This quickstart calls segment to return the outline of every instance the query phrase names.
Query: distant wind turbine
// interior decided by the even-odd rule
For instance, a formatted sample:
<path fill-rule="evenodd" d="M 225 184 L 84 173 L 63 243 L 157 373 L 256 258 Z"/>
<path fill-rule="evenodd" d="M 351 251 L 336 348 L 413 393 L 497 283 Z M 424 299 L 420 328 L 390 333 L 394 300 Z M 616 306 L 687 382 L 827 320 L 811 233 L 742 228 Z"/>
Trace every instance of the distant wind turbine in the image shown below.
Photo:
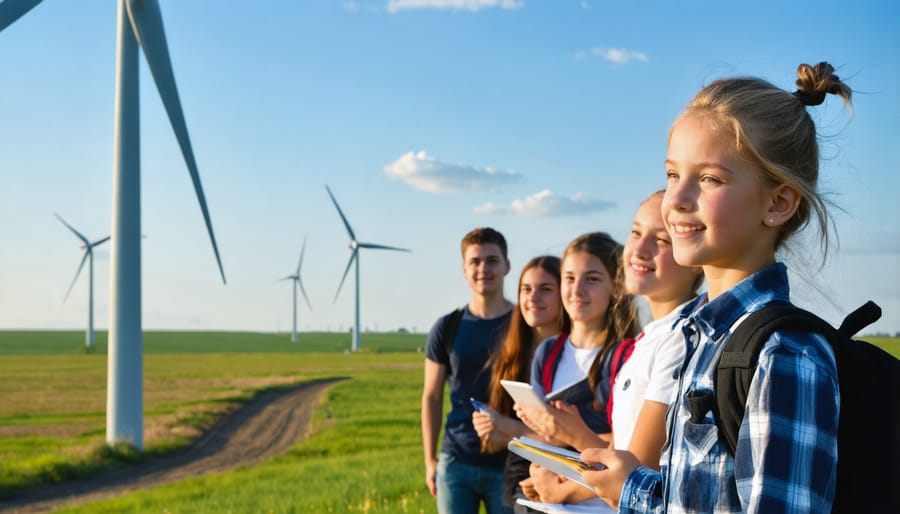
<path fill-rule="evenodd" d="M 86 336 L 86 348 L 94 348 L 93 302 L 94 280 L 93 249 L 98 246 L 109 240 L 109 236 L 92 243 L 68 223 L 58 214 L 54 213 L 57 218 L 77 237 L 82 241 L 82 247 L 84 250 L 84 255 L 77 270 L 74 278 L 65 296 L 64 301 L 68 298 L 86 261 L 88 261 L 88 322 Z"/>
<path fill-rule="evenodd" d="M 115 93 L 113 195 L 110 265 L 110 297 L 106 439 L 108 443 L 126 442 L 143 449 L 143 425 L 141 283 L 140 157 L 138 46 L 142 49 L 188 168 L 210 238 L 223 283 L 225 277 L 177 90 L 166 41 L 158 0 L 117 0 L 117 51 Z M 5 0 L 0 3 L 0 30 L 5 29 L 42 0 Z"/>
<path fill-rule="evenodd" d="M 297 293 L 298 287 L 301 292 L 311 312 L 312 308 L 302 284 L 300 273 L 301 268 L 305 251 L 306 241 L 306 237 L 304 237 L 301 253 L 297 268 L 295 274 L 286 276 L 281 280 L 292 280 L 293 302 L 293 328 L 291 340 L 292 344 L 297 342 Z"/>
<path fill-rule="evenodd" d="M 355 280 L 356 284 L 355 297 L 355 320 L 353 338 L 351 350 L 357 352 L 360 348 L 360 298 L 359 248 L 390 250 L 408 252 L 412 251 L 407 249 L 357 241 L 356 237 L 349 223 L 343 213 L 330 189 L 326 184 L 326 189 L 342 220 L 351 239 L 349 246 L 352 251 L 351 256 L 341 280 L 336 294 L 334 299 L 335 303 L 337 299 L 350 268 L 355 263 Z"/>

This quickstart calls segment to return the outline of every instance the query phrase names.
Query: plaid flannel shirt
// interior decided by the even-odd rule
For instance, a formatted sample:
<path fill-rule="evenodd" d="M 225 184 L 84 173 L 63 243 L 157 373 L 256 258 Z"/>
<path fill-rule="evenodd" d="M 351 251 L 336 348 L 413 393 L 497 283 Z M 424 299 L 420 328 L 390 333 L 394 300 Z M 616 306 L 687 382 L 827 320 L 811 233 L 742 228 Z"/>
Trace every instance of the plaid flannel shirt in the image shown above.
<path fill-rule="evenodd" d="M 788 300 L 789 291 L 786 270 L 783 264 L 777 263 L 754 274 L 706 305 L 703 298 L 696 299 L 694 307 L 685 309 L 682 320 L 675 326 L 685 334 L 686 360 L 680 374 L 679 385 L 667 416 L 668 439 L 660 461 L 661 472 L 640 466 L 629 477 L 622 491 L 619 513 L 667 512 L 672 513 L 746 513 L 829 512 L 834 495 L 836 477 L 839 394 L 835 360 L 829 344 L 819 335 L 796 332 L 775 333 L 764 346 L 748 394 L 747 407 L 740 429 L 735 458 L 729 454 L 725 441 L 721 440 L 711 411 L 691 419 L 691 412 L 685 399 L 687 394 L 712 394 L 718 354 L 735 327 L 750 313 L 775 300 Z"/>

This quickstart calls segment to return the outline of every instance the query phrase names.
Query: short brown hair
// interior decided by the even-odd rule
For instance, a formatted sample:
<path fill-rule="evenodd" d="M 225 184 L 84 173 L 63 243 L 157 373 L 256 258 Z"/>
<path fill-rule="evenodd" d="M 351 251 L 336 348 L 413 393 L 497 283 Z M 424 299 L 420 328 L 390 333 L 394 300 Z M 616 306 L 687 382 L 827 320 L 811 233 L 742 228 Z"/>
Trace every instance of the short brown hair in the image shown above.
<path fill-rule="evenodd" d="M 507 243 L 503 235 L 498 231 L 489 227 L 479 227 L 468 232 L 461 241 L 461 252 L 464 255 L 467 248 L 472 245 L 496 244 L 500 248 L 503 258 L 508 260 L 507 247 Z"/>

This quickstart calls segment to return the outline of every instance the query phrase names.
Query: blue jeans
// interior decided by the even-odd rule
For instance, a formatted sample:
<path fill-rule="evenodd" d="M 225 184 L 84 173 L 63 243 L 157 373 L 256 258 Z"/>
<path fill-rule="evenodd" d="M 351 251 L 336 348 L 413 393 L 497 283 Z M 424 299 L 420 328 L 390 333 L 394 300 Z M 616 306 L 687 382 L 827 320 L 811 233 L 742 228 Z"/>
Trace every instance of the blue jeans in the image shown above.
<path fill-rule="evenodd" d="M 479 510 L 479 503 L 483 501 L 488 514 L 512 514 L 512 509 L 503 504 L 503 468 L 482 467 L 458 462 L 455 458 L 444 453 L 440 453 L 436 473 L 437 501 L 439 514 L 477 514 Z"/>

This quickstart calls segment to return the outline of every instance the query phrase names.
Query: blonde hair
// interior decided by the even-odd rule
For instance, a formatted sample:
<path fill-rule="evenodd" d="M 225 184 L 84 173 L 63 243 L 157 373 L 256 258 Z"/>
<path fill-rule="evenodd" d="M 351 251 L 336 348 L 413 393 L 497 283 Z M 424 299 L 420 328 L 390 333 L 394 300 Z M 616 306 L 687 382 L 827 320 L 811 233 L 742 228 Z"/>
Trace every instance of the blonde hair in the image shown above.
<path fill-rule="evenodd" d="M 814 212 L 823 249 L 823 264 L 828 253 L 830 216 L 826 207 L 826 201 L 817 190 L 819 171 L 819 149 L 815 124 L 805 108 L 822 104 L 828 93 L 840 96 L 851 109 L 851 89 L 843 83 L 835 73 L 834 67 L 825 61 L 816 65 L 800 64 L 797 70 L 797 91 L 790 93 L 758 78 L 742 77 L 716 80 L 697 93 L 689 103 L 678 119 L 688 116 L 700 116 L 713 123 L 715 128 L 726 130 L 734 137 L 734 149 L 746 158 L 759 165 L 770 185 L 785 184 L 799 193 L 801 200 L 795 215 L 783 225 L 775 241 L 775 251 L 793 234 L 807 225 Z"/>

